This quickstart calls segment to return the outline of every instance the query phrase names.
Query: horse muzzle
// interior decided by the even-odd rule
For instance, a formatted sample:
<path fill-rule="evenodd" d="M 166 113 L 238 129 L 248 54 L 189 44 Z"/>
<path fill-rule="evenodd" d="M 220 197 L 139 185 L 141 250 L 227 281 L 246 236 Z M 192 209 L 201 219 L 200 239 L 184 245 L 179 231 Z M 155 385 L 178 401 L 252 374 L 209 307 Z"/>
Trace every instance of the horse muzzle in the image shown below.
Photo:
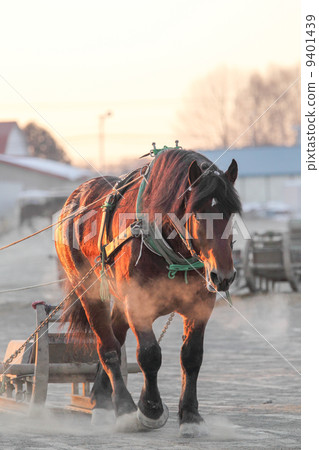
<path fill-rule="evenodd" d="M 236 269 L 234 269 L 225 276 L 217 271 L 213 270 L 209 272 L 206 268 L 206 286 L 208 290 L 208 291 L 212 292 L 217 291 L 228 291 L 230 286 L 235 279 L 236 275 Z"/>

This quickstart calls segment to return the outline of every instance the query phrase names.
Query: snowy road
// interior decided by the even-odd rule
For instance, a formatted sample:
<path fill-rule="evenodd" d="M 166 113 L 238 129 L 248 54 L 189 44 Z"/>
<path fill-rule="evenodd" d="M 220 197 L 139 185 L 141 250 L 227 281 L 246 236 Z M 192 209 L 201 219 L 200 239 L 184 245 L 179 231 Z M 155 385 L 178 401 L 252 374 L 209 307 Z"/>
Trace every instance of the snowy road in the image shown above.
<path fill-rule="evenodd" d="M 177 413 L 180 384 L 179 350 L 182 342 L 182 322 L 179 316 L 175 318 L 162 342 L 163 362 L 159 375 L 159 385 L 161 394 L 170 411 L 170 417 L 164 428 L 146 433 L 126 434 L 114 433 L 113 426 L 98 432 L 90 428 L 88 417 L 52 416 L 49 411 L 37 421 L 11 414 L 0 413 L 0 448 L 8 450 L 33 449 L 65 449 L 141 448 L 212 448 L 216 449 L 279 448 L 300 448 L 300 377 L 297 373 L 300 369 L 300 295 L 291 293 L 287 292 L 243 298 L 234 298 L 234 308 L 230 308 L 221 299 L 217 304 L 206 331 L 204 360 L 198 383 L 198 394 L 201 412 L 208 426 L 209 436 L 189 440 L 178 437 Z M 58 277 L 54 257 L 54 248 L 49 231 L 38 237 L 7 250 L 0 255 L 0 291 L 8 288 L 54 280 Z M 34 312 L 30 306 L 32 301 L 42 299 L 54 304 L 60 301 L 62 294 L 56 285 L 36 290 L 0 295 L 0 359 L 2 359 L 9 339 L 25 339 L 34 328 Z M 50 385 L 47 406 L 62 406 L 68 402 L 69 385 Z M 141 374 L 129 375 L 129 389 L 137 402 L 142 384 Z M 135 338 L 129 333 L 127 344 L 128 360 L 133 360 L 135 356 Z M 1 236 L 1 243 L 5 244 L 19 236 L 29 233 L 29 229 Z M 155 322 L 155 332 L 159 334 L 165 322 L 165 317 Z"/>

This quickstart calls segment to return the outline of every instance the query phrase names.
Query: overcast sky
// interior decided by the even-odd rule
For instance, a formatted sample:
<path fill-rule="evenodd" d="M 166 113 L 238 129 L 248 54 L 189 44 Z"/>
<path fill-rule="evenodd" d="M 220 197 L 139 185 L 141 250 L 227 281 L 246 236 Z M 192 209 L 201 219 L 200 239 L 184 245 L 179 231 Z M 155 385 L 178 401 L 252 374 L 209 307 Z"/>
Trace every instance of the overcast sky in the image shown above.
<path fill-rule="evenodd" d="M 159 2 L 149 0 L 95 1 L 56 0 L 52 2 L 31 0 L 27 2 L 11 0 L 2 5 L 0 35 L 1 56 L 0 67 L 0 121 L 15 120 L 22 126 L 32 119 L 48 128 L 52 127 L 73 160 L 80 161 L 79 153 L 93 164 L 98 166 L 98 115 L 110 109 L 114 115 L 105 121 L 107 158 L 111 161 L 127 156 L 138 156 L 150 149 L 153 140 L 160 146 L 174 144 L 175 136 L 176 114 L 183 98 L 193 81 L 204 76 L 222 64 L 246 70 L 266 68 L 270 64 L 292 65 L 299 62 L 300 44 L 300 3 L 295 0 L 163 0 Z M 181 142 L 186 148 L 188 142 Z"/>

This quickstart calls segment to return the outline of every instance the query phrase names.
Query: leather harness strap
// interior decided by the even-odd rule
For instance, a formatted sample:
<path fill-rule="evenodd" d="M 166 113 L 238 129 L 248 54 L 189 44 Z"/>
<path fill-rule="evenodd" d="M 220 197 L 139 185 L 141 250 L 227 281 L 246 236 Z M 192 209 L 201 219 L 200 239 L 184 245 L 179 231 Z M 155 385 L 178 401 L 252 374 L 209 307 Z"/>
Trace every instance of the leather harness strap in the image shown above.
<path fill-rule="evenodd" d="M 101 260 L 107 263 L 107 261 L 119 247 L 132 238 L 140 235 L 140 229 L 136 226 L 138 222 L 135 222 L 127 227 L 121 234 L 109 242 L 110 226 L 114 211 L 120 198 L 122 198 L 128 186 L 132 184 L 135 180 L 134 177 L 138 171 L 134 170 L 120 180 L 115 184 L 111 193 L 107 196 L 103 205 L 102 206 L 103 210 L 99 234 L 98 241 L 98 245 L 101 255 Z M 102 241 L 106 242 L 104 245 Z"/>

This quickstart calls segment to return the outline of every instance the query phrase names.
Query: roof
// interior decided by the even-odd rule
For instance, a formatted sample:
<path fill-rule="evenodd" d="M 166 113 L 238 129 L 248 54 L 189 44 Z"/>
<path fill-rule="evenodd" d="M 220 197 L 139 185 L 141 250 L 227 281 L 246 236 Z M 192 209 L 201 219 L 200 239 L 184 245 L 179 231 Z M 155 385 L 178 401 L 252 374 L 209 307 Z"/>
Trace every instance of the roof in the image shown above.
<path fill-rule="evenodd" d="M 40 158 L 28 156 L 18 156 L 4 155 L 0 154 L 0 165 L 5 164 L 40 173 L 51 176 L 70 181 L 73 181 L 81 179 L 86 179 L 90 178 L 94 175 L 92 171 L 73 166 L 60 162 L 47 159 Z"/>
<path fill-rule="evenodd" d="M 6 149 L 7 141 L 13 127 L 18 125 L 17 124 L 16 122 L 0 122 L 0 154 L 4 154 Z"/>
<path fill-rule="evenodd" d="M 198 152 L 203 155 L 215 163 L 221 169 L 226 171 L 233 158 L 237 161 L 239 169 L 239 177 L 243 177 L 285 175 L 300 175 L 301 169 L 301 148 L 297 146 L 295 147 L 262 147 L 224 150 L 202 150 Z"/>
<path fill-rule="evenodd" d="M 19 193 L 19 199 L 22 200 L 26 200 L 54 198 L 60 198 L 58 197 L 64 198 L 68 197 L 70 193 L 68 189 L 66 190 L 47 190 L 33 189 L 29 189 L 23 191 Z"/>

